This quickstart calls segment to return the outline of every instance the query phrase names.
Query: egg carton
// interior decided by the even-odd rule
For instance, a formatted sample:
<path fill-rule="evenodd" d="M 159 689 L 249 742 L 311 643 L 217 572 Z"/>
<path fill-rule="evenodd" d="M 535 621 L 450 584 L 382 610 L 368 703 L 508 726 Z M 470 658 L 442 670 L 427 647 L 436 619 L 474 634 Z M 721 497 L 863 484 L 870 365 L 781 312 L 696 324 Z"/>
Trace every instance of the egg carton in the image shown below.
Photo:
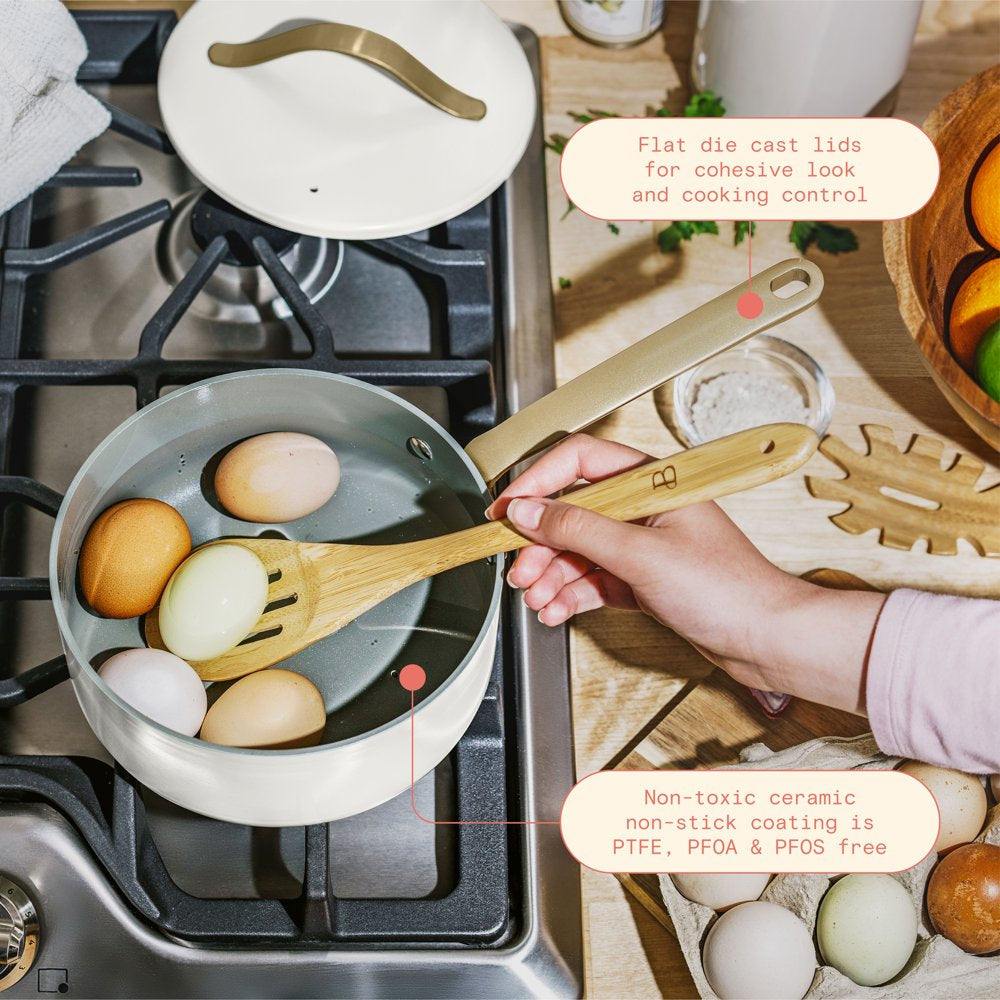
<path fill-rule="evenodd" d="M 1000 958 L 968 955 L 943 936 L 933 932 L 924 903 L 926 883 L 938 859 L 933 853 L 912 869 L 893 875 L 909 892 L 919 915 L 917 945 L 905 967 L 889 983 L 875 987 L 861 987 L 832 967 L 820 964 L 805 998 L 878 998 L 882 1000 L 972 1000 L 996 1000 L 1000 995 Z M 892 769 L 901 759 L 882 755 L 870 734 L 852 739 L 832 738 L 816 739 L 775 754 L 762 744 L 754 744 L 741 752 L 741 763 L 730 769 L 838 769 L 849 770 Z M 701 999 L 718 1000 L 703 971 L 701 949 L 707 931 L 718 917 L 709 907 L 687 900 L 677 890 L 668 874 L 659 877 L 663 899 Z M 786 907 L 798 916 L 813 936 L 819 906 L 835 875 L 790 873 L 776 875 L 759 898 Z M 1000 805 L 993 805 L 977 841 L 1000 846 Z"/>

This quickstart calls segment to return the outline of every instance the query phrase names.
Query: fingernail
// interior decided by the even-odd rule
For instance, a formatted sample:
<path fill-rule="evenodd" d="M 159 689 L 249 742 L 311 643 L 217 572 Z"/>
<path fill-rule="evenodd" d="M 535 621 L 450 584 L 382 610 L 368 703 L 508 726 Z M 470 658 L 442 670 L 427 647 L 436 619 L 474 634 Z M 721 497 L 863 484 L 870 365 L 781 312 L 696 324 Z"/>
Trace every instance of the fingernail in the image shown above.
<path fill-rule="evenodd" d="M 543 511 L 543 505 L 537 501 L 526 499 L 516 499 L 511 501 L 507 511 L 508 517 L 516 526 L 531 530 L 538 529 Z"/>
<path fill-rule="evenodd" d="M 506 577 L 506 580 L 509 586 L 514 589 L 519 589 L 519 585 L 512 579 L 512 571 L 509 571 Z"/>

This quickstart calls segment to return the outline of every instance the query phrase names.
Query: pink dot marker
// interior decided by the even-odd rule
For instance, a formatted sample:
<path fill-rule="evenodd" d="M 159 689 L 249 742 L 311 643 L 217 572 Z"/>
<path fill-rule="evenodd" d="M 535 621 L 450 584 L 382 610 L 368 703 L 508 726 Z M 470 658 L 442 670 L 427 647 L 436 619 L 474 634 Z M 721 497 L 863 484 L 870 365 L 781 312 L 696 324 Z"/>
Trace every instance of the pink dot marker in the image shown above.
<path fill-rule="evenodd" d="M 741 317 L 749 319 L 755 318 L 760 315 L 763 310 L 764 304 L 762 298 L 754 292 L 745 292 L 739 298 L 737 304 L 737 311 Z"/>
<path fill-rule="evenodd" d="M 424 670 L 418 664 L 412 663 L 405 666 L 400 670 L 398 678 L 402 687 L 408 691 L 415 692 L 421 689 L 426 684 L 426 675 Z"/>

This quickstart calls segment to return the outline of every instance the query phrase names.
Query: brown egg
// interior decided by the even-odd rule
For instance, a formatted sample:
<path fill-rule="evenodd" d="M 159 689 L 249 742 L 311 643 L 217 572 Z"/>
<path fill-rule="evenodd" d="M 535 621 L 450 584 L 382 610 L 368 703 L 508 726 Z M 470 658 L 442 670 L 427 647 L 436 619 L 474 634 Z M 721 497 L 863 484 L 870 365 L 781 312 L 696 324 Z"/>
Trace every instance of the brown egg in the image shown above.
<path fill-rule="evenodd" d="M 84 540 L 79 559 L 79 582 L 84 598 L 93 610 L 104 617 L 124 619 L 145 614 L 155 606 L 170 576 L 191 551 L 191 536 L 185 521 L 173 507 L 158 500 L 137 498 L 123 501 L 108 508 L 91 525 Z"/>
<path fill-rule="evenodd" d="M 978 955 L 1000 950 L 1000 846 L 980 843 L 974 843 L 957 848 L 945 856 L 933 871 L 928 884 L 927 906 L 930 918 L 936 930 L 966 952 Z"/>
<path fill-rule="evenodd" d="M 305 434 L 286 432 L 277 432 L 259 435 L 241 442 L 225 455 L 215 474 L 215 490 L 220 502 L 230 514 L 242 520 L 260 523 L 280 523 L 304 517 L 322 507 L 335 493 L 340 481 L 340 465 L 336 455 L 324 442 Z"/>
<path fill-rule="evenodd" d="M 322 694 L 310 680 L 292 671 L 271 668 L 247 675 L 228 688 L 209 709 L 202 726 L 200 735 L 203 740 L 227 746 L 263 749 L 285 749 L 316 745 L 326 723 L 326 710 Z"/>

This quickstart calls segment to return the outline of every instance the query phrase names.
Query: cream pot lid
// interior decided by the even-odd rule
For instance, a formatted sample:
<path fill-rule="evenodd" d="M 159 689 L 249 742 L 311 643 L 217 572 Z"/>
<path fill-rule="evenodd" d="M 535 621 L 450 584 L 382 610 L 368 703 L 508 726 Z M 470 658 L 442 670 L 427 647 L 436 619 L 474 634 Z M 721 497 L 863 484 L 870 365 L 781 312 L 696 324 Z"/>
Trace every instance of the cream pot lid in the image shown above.
<path fill-rule="evenodd" d="M 163 124 L 180 157 L 201 182 L 239 208 L 280 228 L 315 236 L 349 239 L 379 238 L 416 232 L 454 217 L 487 197 L 510 175 L 523 153 L 534 123 L 536 98 L 531 71 L 519 42 L 503 22 L 479 0 L 202 0 L 189 9 L 170 35 L 160 63 L 158 90 Z M 485 114 L 477 120 L 455 116 L 433 105 L 377 65 L 339 52 L 309 49 L 243 67 L 213 63 L 208 50 L 217 43 L 239 45 L 326 21 L 368 30 L 394 42 L 452 88 L 485 105 Z"/>

